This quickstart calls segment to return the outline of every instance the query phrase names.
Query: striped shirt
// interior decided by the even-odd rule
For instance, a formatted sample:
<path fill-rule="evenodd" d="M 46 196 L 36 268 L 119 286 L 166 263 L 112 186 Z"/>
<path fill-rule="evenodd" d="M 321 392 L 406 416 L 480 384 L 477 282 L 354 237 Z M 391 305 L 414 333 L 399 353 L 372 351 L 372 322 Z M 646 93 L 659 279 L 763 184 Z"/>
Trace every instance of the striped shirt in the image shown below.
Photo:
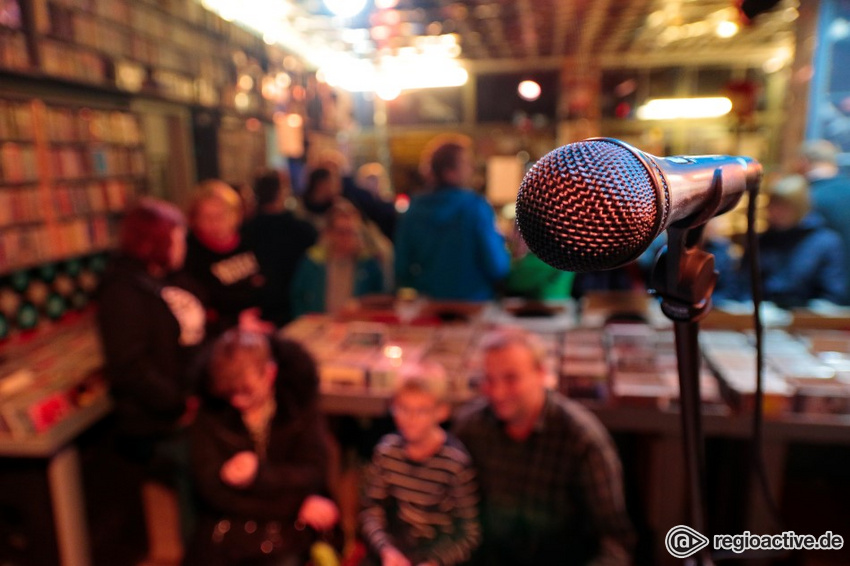
<path fill-rule="evenodd" d="M 409 459 L 405 453 L 403 439 L 397 434 L 389 434 L 382 438 L 376 447 L 365 479 L 363 493 L 363 508 L 360 517 L 363 535 L 371 550 L 377 554 L 388 545 L 394 546 L 414 563 L 432 560 L 444 566 L 459 564 L 469 559 L 472 551 L 480 542 L 480 531 L 477 508 L 478 498 L 475 474 L 468 452 L 456 438 L 448 434 L 444 445 L 431 457 L 421 462 Z"/>
<path fill-rule="evenodd" d="M 621 465 L 614 443 L 599 420 L 585 408 L 557 393 L 548 392 L 543 410 L 530 436 L 522 441 L 511 438 L 484 399 L 473 401 L 457 417 L 453 431 L 468 448 L 477 470 L 481 491 L 481 518 L 484 543 L 476 553 L 476 564 L 491 566 L 603 565 L 608 566 L 623 566 L 631 563 L 633 534 L 625 503 Z"/>

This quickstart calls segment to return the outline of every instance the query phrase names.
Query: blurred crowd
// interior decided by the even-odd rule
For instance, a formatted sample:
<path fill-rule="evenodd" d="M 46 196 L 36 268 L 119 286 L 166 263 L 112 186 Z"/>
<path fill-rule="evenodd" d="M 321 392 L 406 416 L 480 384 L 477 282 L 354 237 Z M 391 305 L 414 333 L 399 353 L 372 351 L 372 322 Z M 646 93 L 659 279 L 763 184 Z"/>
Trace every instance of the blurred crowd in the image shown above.
<path fill-rule="evenodd" d="M 401 293 L 448 301 L 489 301 L 511 295 L 535 301 L 579 297 L 592 290 L 645 289 L 653 258 L 665 244 L 661 237 L 636 264 L 605 272 L 572 274 L 553 269 L 529 252 L 516 231 L 504 233 L 485 192 L 472 187 L 476 160 L 468 139 L 443 135 L 426 148 L 423 159 L 427 188 L 397 202 L 386 172 L 377 162 L 364 165 L 355 174 L 337 152 L 313 158 L 297 192 L 286 171 L 264 171 L 248 184 L 206 179 L 197 186 L 186 209 L 155 199 L 141 198 L 123 218 L 119 245 L 100 288 L 98 316 L 121 451 L 147 478 L 140 490 L 149 518 L 169 508 L 181 528 L 151 518 L 148 523 L 150 564 L 304 564 L 331 564 L 340 519 L 332 479 L 334 447 L 318 406 L 318 370 L 303 345 L 280 338 L 276 330 L 307 313 L 345 314 L 357 309 L 360 298 Z M 424 368 L 396 392 L 393 407 L 398 433 L 379 442 L 364 487 L 361 537 L 368 550 L 365 562 L 393 566 L 461 564 L 477 558 L 480 564 L 561 564 L 565 555 L 583 557 L 581 563 L 628 564 L 631 541 L 616 451 L 596 419 L 545 388 L 542 365 L 529 338 L 506 335 L 485 341 L 484 406 L 471 408 L 450 434 L 440 427 L 447 417 L 444 396 L 429 383 L 435 368 Z M 765 299 L 787 308 L 806 306 L 817 300 L 850 305 L 850 208 L 845 206 L 850 180 L 838 174 L 836 149 L 825 141 L 806 143 L 795 173 L 767 179 L 766 228 L 758 235 Z M 715 300 L 749 300 L 749 250 L 743 250 L 713 219 L 703 231 L 701 245 L 713 254 L 719 275 Z M 547 472 L 534 464 L 530 457 L 546 459 Z"/>

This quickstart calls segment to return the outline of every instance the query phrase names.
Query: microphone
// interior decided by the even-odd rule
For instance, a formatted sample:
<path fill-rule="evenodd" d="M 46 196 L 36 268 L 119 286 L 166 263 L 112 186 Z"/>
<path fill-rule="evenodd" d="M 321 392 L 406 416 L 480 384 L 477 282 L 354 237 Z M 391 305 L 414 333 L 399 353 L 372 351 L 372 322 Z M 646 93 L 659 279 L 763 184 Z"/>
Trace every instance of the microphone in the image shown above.
<path fill-rule="evenodd" d="M 684 227 L 697 226 L 735 206 L 746 189 L 759 182 L 762 168 L 758 162 L 748 157 L 728 156 L 689 156 L 657 157 L 639 150 L 619 140 L 608 138 L 593 138 L 556 148 L 537 161 L 524 177 L 518 192 L 516 214 L 520 234 L 529 247 L 541 260 L 561 270 L 579 272 L 613 269 L 636 259 L 660 233 L 672 225 Z"/>

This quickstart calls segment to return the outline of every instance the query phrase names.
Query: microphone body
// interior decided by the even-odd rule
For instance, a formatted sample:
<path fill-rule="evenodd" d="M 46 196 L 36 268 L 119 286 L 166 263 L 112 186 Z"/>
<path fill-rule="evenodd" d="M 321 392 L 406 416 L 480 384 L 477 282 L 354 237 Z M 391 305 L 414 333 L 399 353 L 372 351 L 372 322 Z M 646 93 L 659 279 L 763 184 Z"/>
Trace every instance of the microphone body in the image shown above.
<path fill-rule="evenodd" d="M 532 251 L 545 262 L 559 269 L 578 272 L 613 269 L 636 259 L 660 233 L 672 225 L 683 227 L 696 226 L 733 208 L 747 189 L 757 184 L 761 176 L 761 166 L 752 158 L 722 155 L 657 157 L 639 150 L 621 141 L 608 138 L 594 138 L 563 146 L 548 153 L 531 168 L 523 179 L 517 198 L 517 221 L 521 235 Z"/>

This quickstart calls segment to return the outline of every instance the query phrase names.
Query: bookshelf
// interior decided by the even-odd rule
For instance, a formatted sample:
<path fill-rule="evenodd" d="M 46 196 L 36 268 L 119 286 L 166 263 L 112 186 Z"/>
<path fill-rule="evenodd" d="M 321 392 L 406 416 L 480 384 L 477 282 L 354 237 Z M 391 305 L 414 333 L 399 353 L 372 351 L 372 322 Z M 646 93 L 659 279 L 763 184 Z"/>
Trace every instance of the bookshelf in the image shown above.
<path fill-rule="evenodd" d="M 145 179 L 144 146 L 137 117 L 128 111 L 48 102 L 39 99 L 0 97 L 0 339 L 17 330 L 31 330 L 42 320 L 60 318 L 67 310 L 82 308 L 88 301 L 103 267 L 103 253 L 114 246 L 119 216 L 133 195 L 142 189 Z"/>
<path fill-rule="evenodd" d="M 246 55 L 257 60 L 265 59 L 266 46 L 259 37 L 228 22 L 191 0 L 99 0 L 32 0 L 31 39 L 36 57 L 36 69 L 45 75 L 88 84 L 115 88 L 128 93 L 141 93 L 181 103 L 213 108 L 232 103 L 224 100 L 222 94 L 235 90 L 238 60 Z M 253 95 L 259 96 L 259 84 L 251 89 Z M 20 41 L 27 45 L 22 31 Z"/>
<path fill-rule="evenodd" d="M 24 16 L 20 0 L 0 0 L 0 66 L 15 70 L 28 70 L 31 66 L 31 61 L 27 43 L 27 37 L 24 31 Z"/>

